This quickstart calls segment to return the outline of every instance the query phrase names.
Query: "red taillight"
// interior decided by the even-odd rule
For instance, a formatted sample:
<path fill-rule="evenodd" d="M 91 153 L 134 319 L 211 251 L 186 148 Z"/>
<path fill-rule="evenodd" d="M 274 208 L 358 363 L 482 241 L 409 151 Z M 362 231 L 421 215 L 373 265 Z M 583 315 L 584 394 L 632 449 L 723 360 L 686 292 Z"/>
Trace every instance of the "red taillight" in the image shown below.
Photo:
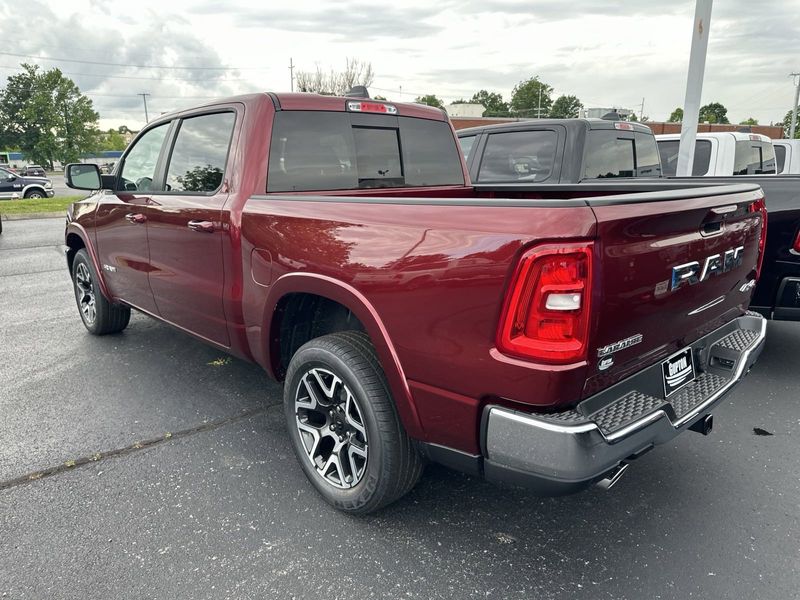
<path fill-rule="evenodd" d="M 588 243 L 534 248 L 525 254 L 520 261 L 506 301 L 497 337 L 497 346 L 500 351 L 509 355 L 550 363 L 568 363 L 583 360 L 586 356 L 591 294 L 592 244 Z"/>
<path fill-rule="evenodd" d="M 759 254 L 756 271 L 756 279 L 759 278 L 764 256 L 767 234 L 767 210 L 765 200 L 764 198 L 760 198 L 749 205 L 748 212 L 753 213 L 759 212 L 761 215 L 762 226 L 759 241 Z M 795 240 L 795 245 L 797 244 L 797 240 Z"/>
<path fill-rule="evenodd" d="M 392 105 L 375 102 L 355 101 L 349 101 L 347 104 L 347 110 L 354 112 L 368 112 L 390 114 L 397 114 L 397 108 Z"/>
<path fill-rule="evenodd" d="M 796 253 L 800 254 L 800 230 L 798 230 L 797 234 L 793 243 L 792 250 Z"/>

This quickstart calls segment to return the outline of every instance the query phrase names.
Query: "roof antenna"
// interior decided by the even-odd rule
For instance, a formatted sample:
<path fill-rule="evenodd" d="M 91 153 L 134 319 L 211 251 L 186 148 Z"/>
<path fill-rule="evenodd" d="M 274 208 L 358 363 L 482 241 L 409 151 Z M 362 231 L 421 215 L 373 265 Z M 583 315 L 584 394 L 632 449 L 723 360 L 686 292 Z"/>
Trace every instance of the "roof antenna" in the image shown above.
<path fill-rule="evenodd" d="M 619 114 L 616 109 L 611 110 L 613 111 L 607 113 L 601 117 L 603 120 L 616 121 L 620 121 L 621 119 L 620 115 Z"/>
<path fill-rule="evenodd" d="M 349 97 L 364 98 L 369 99 L 370 97 L 369 93 L 366 86 L 360 85 L 354 85 L 344 96 Z"/>

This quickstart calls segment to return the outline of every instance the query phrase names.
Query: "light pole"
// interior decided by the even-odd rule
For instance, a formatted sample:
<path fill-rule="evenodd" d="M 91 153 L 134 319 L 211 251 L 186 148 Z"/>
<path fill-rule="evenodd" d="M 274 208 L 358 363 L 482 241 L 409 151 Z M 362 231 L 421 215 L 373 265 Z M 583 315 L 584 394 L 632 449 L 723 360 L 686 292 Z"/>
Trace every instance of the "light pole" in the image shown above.
<path fill-rule="evenodd" d="M 676 172 L 677 176 L 690 176 L 692 171 L 699 114 L 710 26 L 711 15 L 713 0 L 696 0 L 696 9 L 693 24 L 692 40 L 684 106 L 684 110 Z"/>
<path fill-rule="evenodd" d="M 796 86 L 794 101 L 792 109 L 792 114 L 790 128 L 789 138 L 794 139 L 795 135 L 797 116 L 797 107 L 800 100 L 800 73 L 791 73 L 790 76 L 797 79 Z"/>

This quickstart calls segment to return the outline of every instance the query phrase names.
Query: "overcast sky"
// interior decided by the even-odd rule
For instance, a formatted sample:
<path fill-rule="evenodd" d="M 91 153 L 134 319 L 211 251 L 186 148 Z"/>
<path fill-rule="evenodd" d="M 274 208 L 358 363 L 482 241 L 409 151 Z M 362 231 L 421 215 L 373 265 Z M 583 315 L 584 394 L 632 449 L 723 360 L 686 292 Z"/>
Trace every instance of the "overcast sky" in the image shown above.
<path fill-rule="evenodd" d="M 379 2 L 340 0 L 324 2 L 136 0 L 27 0 L 0 4 L 0 79 L 19 72 L 18 64 L 25 61 L 62 69 L 92 98 L 104 128 L 125 124 L 137 130 L 145 121 L 140 92 L 147 92 L 151 115 L 203 102 L 208 98 L 262 90 L 289 91 L 289 57 L 302 70 L 343 67 L 347 56 L 371 61 L 376 77 L 371 90 L 397 102 L 431 92 L 448 102 L 484 89 L 500 92 L 507 100 L 516 82 L 537 75 L 556 90 L 554 95 L 576 94 L 586 106 L 639 108 L 644 97 L 644 112 L 652 120 L 664 120 L 683 100 L 695 1 L 663 0 L 482 1 L 462 0 Z M 800 0 L 715 0 L 702 102 L 718 101 L 728 107 L 732 123 L 753 117 L 763 124 L 782 119 L 793 103 L 792 71 L 800 71 Z M 113 66 L 93 63 L 113 63 L 137 66 Z"/>

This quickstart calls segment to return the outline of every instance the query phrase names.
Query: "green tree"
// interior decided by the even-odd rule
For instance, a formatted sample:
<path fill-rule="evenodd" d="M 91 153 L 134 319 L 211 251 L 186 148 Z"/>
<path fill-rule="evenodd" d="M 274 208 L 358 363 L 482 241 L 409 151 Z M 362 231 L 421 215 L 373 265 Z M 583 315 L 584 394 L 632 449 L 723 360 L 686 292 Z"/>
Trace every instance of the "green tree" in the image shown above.
<path fill-rule="evenodd" d="M 792 111 L 790 109 L 786 114 L 782 121 L 778 121 L 776 125 L 781 124 L 784 129 L 784 135 L 788 138 L 791 130 Z M 798 106 L 797 111 L 797 118 L 795 130 L 795 139 L 800 139 L 800 106 Z"/>
<path fill-rule="evenodd" d="M 727 109 L 721 103 L 714 102 L 702 106 L 699 111 L 699 121 L 702 123 L 706 122 L 713 123 L 728 124 L 729 122 L 727 115 Z"/>
<path fill-rule="evenodd" d="M 444 108 L 444 103 L 433 94 L 428 94 L 416 98 L 415 102 L 419 104 L 423 104 L 434 107 L 442 109 Z"/>
<path fill-rule="evenodd" d="M 31 161 L 52 167 L 54 159 L 63 162 L 76 162 L 82 153 L 96 150 L 99 132 L 96 125 L 99 114 L 94 111 L 91 100 L 82 94 L 72 80 L 66 77 L 56 68 L 41 72 L 37 65 L 23 64 L 24 72 L 9 77 L 5 89 L 0 92 L 0 145 L 18 147 Z"/>
<path fill-rule="evenodd" d="M 668 122 L 683 122 L 683 108 L 678 107 L 669 115 Z"/>
<path fill-rule="evenodd" d="M 551 94 L 554 89 L 545 83 L 541 82 L 537 76 L 529 79 L 517 84 L 513 90 L 510 105 L 511 110 L 524 116 L 535 116 L 539 117 L 549 114 L 552 104 Z"/>
<path fill-rule="evenodd" d="M 480 90 L 472 96 L 470 102 L 483 105 L 485 109 L 483 116 L 504 116 L 508 115 L 509 109 L 508 103 L 504 101 L 501 94 L 487 91 L 488 90 Z"/>
<path fill-rule="evenodd" d="M 106 132 L 99 134 L 97 142 L 97 149 L 103 151 L 121 151 L 125 149 L 127 145 L 124 136 L 120 133 L 118 129 L 111 128 Z"/>
<path fill-rule="evenodd" d="M 558 98 L 554 102 L 548 115 L 553 118 L 577 118 L 579 115 L 583 105 L 577 97 L 573 95 L 563 95 Z"/>
<path fill-rule="evenodd" d="M 759 125 L 758 120 L 752 117 L 749 118 L 738 123 L 741 125 L 746 125 L 750 126 Z"/>

